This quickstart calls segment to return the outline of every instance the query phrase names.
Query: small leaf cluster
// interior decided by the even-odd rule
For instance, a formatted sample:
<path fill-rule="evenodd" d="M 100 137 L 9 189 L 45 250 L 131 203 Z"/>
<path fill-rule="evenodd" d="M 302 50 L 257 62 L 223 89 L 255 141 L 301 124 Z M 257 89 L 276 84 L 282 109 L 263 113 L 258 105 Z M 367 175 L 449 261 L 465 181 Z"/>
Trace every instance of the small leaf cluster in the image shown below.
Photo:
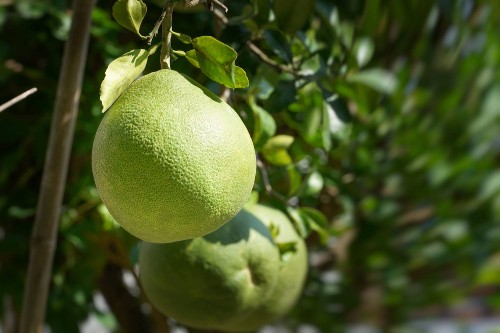
<path fill-rule="evenodd" d="M 246 88 L 249 84 L 248 79 L 244 70 L 240 67 L 235 65 L 237 55 L 236 51 L 229 46 L 210 36 L 202 36 L 193 39 L 187 35 L 172 31 L 168 32 L 183 43 L 190 45 L 194 48 L 186 52 L 181 50 L 168 50 L 172 55 L 185 57 L 191 64 L 199 69 L 212 80 L 229 88 Z M 145 69 L 149 56 L 155 53 L 158 46 L 167 41 L 163 40 L 149 49 L 135 49 L 124 54 L 111 62 L 108 66 L 105 77 L 101 85 L 101 93 L 100 97 L 104 113 L 120 95 Z M 142 35 L 139 30 L 147 12 L 147 5 L 141 0 L 117 0 L 113 6 L 113 16 L 120 25 L 133 32 L 142 39 L 151 41 L 159 31 L 154 30 L 147 36 Z M 160 19 L 164 21 L 165 11 Z M 167 12 L 166 16 L 172 14 Z"/>

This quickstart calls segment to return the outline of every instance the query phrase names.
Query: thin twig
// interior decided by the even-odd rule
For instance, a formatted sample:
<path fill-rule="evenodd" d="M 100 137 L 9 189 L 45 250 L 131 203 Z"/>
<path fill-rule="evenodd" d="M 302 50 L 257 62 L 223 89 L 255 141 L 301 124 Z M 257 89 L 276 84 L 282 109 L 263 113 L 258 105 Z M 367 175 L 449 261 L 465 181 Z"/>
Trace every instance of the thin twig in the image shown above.
<path fill-rule="evenodd" d="M 171 0 L 167 0 L 163 11 L 164 13 L 164 17 L 162 25 L 162 44 L 160 60 L 162 69 L 170 69 L 171 48 L 172 26 L 172 15 L 175 4 L 171 4 Z"/>
<path fill-rule="evenodd" d="M 267 170 L 265 165 L 258 154 L 256 156 L 256 164 L 259 171 L 261 175 L 262 181 L 263 181 L 265 190 L 267 195 L 272 196 L 276 198 L 286 204 L 292 206 L 298 206 L 297 198 L 295 197 L 288 199 L 283 195 L 272 188 Z"/>
<path fill-rule="evenodd" d="M 217 0 L 207 0 L 207 6 L 210 11 L 214 11 L 215 7 L 216 8 L 220 9 L 226 13 L 228 12 L 228 8 L 221 2 Z"/>
<path fill-rule="evenodd" d="M 1 112 L 19 102 L 26 98 L 37 91 L 37 88 L 32 88 L 27 91 L 19 95 L 5 103 L 1 105 L 0 106 L 0 112 Z"/>
<path fill-rule="evenodd" d="M 60 76 L 58 83 L 56 100 L 51 125 L 48 146 L 44 166 L 35 219 L 31 239 L 27 282 L 25 288 L 19 333 L 32 333 L 41 332 L 43 328 L 47 298 L 50 285 L 53 259 L 57 243 L 57 233 L 71 150 L 86 60 L 91 23 L 91 15 L 96 0 L 73 0 L 73 17 L 70 32 L 64 50 Z"/>
<path fill-rule="evenodd" d="M 296 75 L 296 74 L 291 67 L 281 64 L 280 64 L 267 56 L 266 54 L 251 41 L 247 41 L 246 44 L 249 49 L 253 53 L 262 61 L 268 65 L 274 68 L 278 71 L 281 72 L 290 73 Z"/>
<path fill-rule="evenodd" d="M 273 68 L 277 71 L 281 73 L 288 73 L 299 79 L 307 79 L 306 84 L 310 81 L 314 80 L 316 75 L 306 74 L 301 74 L 295 69 L 290 65 L 284 65 L 279 63 L 272 59 L 263 51 L 251 41 L 247 41 L 246 44 L 252 53 L 257 56 L 260 60 Z"/>
<path fill-rule="evenodd" d="M 213 10 L 213 14 L 222 24 L 226 25 L 229 21 L 227 17 L 222 10 L 220 10 L 216 8 L 216 9 Z"/>
<path fill-rule="evenodd" d="M 167 13 L 168 12 L 164 9 L 162 12 L 160 17 L 155 24 L 154 28 L 153 29 L 150 33 L 147 38 L 147 44 L 150 45 L 151 45 L 153 38 L 157 35 L 162 24 L 164 20 Z"/>
<path fill-rule="evenodd" d="M 266 168 L 259 155 L 257 155 L 256 158 L 256 163 L 259 170 L 261 174 L 261 177 L 263 181 L 266 192 L 269 195 L 271 195 L 273 191 Z"/>
<path fill-rule="evenodd" d="M 209 11 L 214 11 L 214 9 L 218 8 L 224 11 L 224 12 L 228 12 L 228 9 L 221 1 L 217 0 L 185 0 L 183 4 L 187 7 L 193 7 L 201 3 L 205 3 L 206 4 Z"/>

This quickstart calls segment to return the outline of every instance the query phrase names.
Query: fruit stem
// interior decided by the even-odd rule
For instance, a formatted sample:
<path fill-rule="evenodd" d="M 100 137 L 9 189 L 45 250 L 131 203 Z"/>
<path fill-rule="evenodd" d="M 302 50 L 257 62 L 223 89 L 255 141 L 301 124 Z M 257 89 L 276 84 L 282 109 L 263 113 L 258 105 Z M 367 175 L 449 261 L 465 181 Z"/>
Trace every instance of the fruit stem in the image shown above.
<path fill-rule="evenodd" d="M 162 24 L 162 44 L 160 60 L 162 70 L 163 69 L 170 69 L 171 40 L 172 32 L 171 34 L 172 26 L 172 15 L 175 4 L 172 3 L 171 0 L 167 0 L 165 4 L 164 10 L 165 14 L 166 14 Z"/>

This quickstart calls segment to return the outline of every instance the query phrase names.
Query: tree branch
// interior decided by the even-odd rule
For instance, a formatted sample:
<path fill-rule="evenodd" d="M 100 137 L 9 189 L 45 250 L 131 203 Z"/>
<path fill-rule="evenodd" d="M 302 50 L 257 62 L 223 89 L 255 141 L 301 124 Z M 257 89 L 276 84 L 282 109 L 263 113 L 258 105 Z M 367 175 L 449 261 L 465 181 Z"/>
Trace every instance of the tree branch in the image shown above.
<path fill-rule="evenodd" d="M 206 4 L 209 11 L 214 11 L 214 9 L 219 9 L 225 12 L 228 12 L 228 9 L 221 1 L 217 0 L 185 0 L 184 2 L 186 7 L 192 7 L 197 5 L 201 2 L 207 3 Z"/>
<path fill-rule="evenodd" d="M 273 191 L 269 178 L 266 167 L 258 155 L 257 154 L 256 160 L 256 164 L 258 169 L 261 174 L 261 177 L 263 181 L 265 190 L 268 195 L 271 195 Z"/>
<path fill-rule="evenodd" d="M 268 173 L 265 165 L 261 159 L 259 155 L 257 155 L 256 158 L 256 164 L 259 171 L 261 175 L 262 181 L 263 181 L 265 190 L 267 195 L 272 196 L 273 196 L 278 199 L 284 203 L 288 205 L 294 206 L 296 205 L 292 203 L 294 198 L 290 198 L 289 200 L 284 196 L 278 192 L 273 189 L 270 182 Z"/>
<path fill-rule="evenodd" d="M 27 285 L 25 289 L 21 319 L 20 333 L 35 333 L 42 330 L 44 321 L 54 253 L 56 246 L 58 224 L 65 185 L 80 95 L 84 69 L 86 59 L 91 21 L 91 15 L 95 0 L 73 0 L 73 18 L 68 39 L 65 46 L 54 111 L 52 119 L 48 146 L 38 201 L 36 217 L 32 233 Z"/>
<path fill-rule="evenodd" d="M 130 294 L 123 282 L 122 277 L 122 267 L 111 262 L 108 262 L 105 266 L 102 274 L 99 279 L 99 288 L 124 333 L 145 333 L 152 332 L 151 324 L 148 321 L 148 317 L 143 314 L 138 299 Z"/>
<path fill-rule="evenodd" d="M 0 112 L 1 112 L 19 102 L 26 98 L 37 91 L 37 88 L 32 88 L 27 91 L 8 101 L 0 106 Z"/>
<path fill-rule="evenodd" d="M 290 67 L 279 63 L 270 58 L 259 48 L 251 41 L 247 41 L 246 44 L 250 51 L 254 54 L 263 62 L 277 70 L 279 72 L 290 73 L 297 76 L 297 73 Z"/>
<path fill-rule="evenodd" d="M 172 15 L 175 4 L 172 4 L 170 0 L 167 0 L 163 11 L 162 16 L 164 15 L 162 26 L 162 44 L 160 60 L 162 69 L 170 69 L 171 45 Z"/>

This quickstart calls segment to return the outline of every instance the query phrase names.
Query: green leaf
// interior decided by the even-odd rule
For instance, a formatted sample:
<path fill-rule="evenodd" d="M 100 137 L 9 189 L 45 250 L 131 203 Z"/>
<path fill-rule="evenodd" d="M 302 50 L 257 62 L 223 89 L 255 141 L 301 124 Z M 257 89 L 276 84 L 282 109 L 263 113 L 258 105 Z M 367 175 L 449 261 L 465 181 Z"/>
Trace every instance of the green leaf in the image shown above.
<path fill-rule="evenodd" d="M 286 37 L 283 33 L 278 30 L 272 29 L 266 29 L 263 34 L 264 39 L 266 43 L 273 52 L 283 60 L 287 63 L 292 63 L 292 54 L 290 44 Z"/>
<path fill-rule="evenodd" d="M 295 226 L 299 234 L 302 238 L 306 238 L 309 235 L 310 231 L 308 227 L 306 222 L 301 214 L 300 215 L 298 209 L 288 206 L 286 209 L 288 214 Z"/>
<path fill-rule="evenodd" d="M 324 99 L 328 104 L 337 117 L 337 119 L 344 123 L 352 121 L 352 116 L 344 99 L 340 98 L 337 94 L 330 94 L 327 90 L 322 89 Z M 339 127 L 334 124 L 330 124 L 330 130 L 334 133 Z"/>
<path fill-rule="evenodd" d="M 291 104 L 295 102 L 297 93 L 295 86 L 295 81 L 281 80 L 274 85 L 274 90 L 267 100 L 264 100 L 264 107 L 272 112 L 280 112 L 284 110 Z"/>
<path fill-rule="evenodd" d="M 195 50 L 194 49 L 187 52 L 186 52 L 185 56 L 188 61 L 194 66 L 198 68 L 200 68 L 200 65 L 198 61 L 197 55 Z"/>
<path fill-rule="evenodd" d="M 324 103 L 322 110 L 321 134 L 322 145 L 325 150 L 328 151 L 331 149 L 332 144 L 330 126 L 330 120 L 329 107 L 327 103 Z"/>
<path fill-rule="evenodd" d="M 142 49 L 135 49 L 128 52 L 111 62 L 107 68 L 105 73 L 105 77 L 101 84 L 100 93 L 100 98 L 102 105 L 102 112 L 105 112 L 115 101 L 130 85 L 142 72 L 146 66 L 149 54 L 148 50 Z M 156 47 L 151 48 L 151 52 L 155 51 Z"/>
<path fill-rule="evenodd" d="M 191 44 L 192 42 L 192 41 L 191 37 L 185 34 L 175 32 L 171 30 L 172 35 L 173 35 L 179 39 L 179 41 L 180 41 L 185 44 Z"/>
<path fill-rule="evenodd" d="M 259 99 L 264 100 L 268 99 L 272 94 L 280 80 L 279 74 L 266 64 L 261 64 L 257 69 L 253 76 L 251 84 L 247 91 L 248 91 L 249 95 L 255 97 Z"/>
<path fill-rule="evenodd" d="M 264 24 L 268 22 L 270 18 L 271 10 L 271 1 L 269 0 L 253 0 L 254 5 L 256 8 L 256 14 L 253 20 L 260 24 Z"/>
<path fill-rule="evenodd" d="M 307 207 L 302 207 L 298 209 L 298 213 L 305 221 L 309 229 L 313 230 L 318 233 L 323 244 L 327 242 L 329 237 L 328 226 L 327 218 L 318 210 L 313 208 Z"/>
<path fill-rule="evenodd" d="M 360 38 L 355 41 L 353 49 L 355 55 L 358 66 L 361 67 L 365 66 L 371 59 L 374 53 L 375 47 L 371 39 L 367 38 Z"/>
<path fill-rule="evenodd" d="M 309 175 L 306 181 L 304 182 L 299 195 L 302 197 L 311 196 L 317 196 L 323 188 L 324 184 L 324 180 L 322 174 L 316 171 Z"/>
<path fill-rule="evenodd" d="M 291 196 L 295 194 L 299 191 L 300 188 L 302 183 L 302 178 L 301 174 L 297 169 L 295 165 L 291 164 L 287 166 L 287 173 L 289 181 L 289 186 L 288 195 Z"/>
<path fill-rule="evenodd" d="M 140 0 L 117 0 L 113 6 L 112 10 L 112 14 L 116 21 L 121 25 L 127 29 L 135 33 L 142 38 L 146 38 L 141 35 L 139 31 L 141 23 L 145 16 L 147 11 L 147 6 Z"/>
<path fill-rule="evenodd" d="M 351 74 L 347 76 L 347 81 L 353 82 L 360 83 L 382 93 L 388 94 L 392 94 L 395 90 L 397 86 L 397 81 L 393 73 L 383 69 L 374 68 Z"/>
<path fill-rule="evenodd" d="M 249 101 L 249 105 L 253 112 L 254 120 L 254 128 L 252 138 L 255 146 L 258 151 L 267 140 L 275 134 L 276 130 L 276 124 L 274 118 L 265 110 L 259 106 L 258 106 L 253 100 Z"/>
<path fill-rule="evenodd" d="M 172 53 L 178 56 L 184 56 L 184 57 L 186 56 L 186 52 L 182 50 L 173 50 L 172 48 Z"/>
<path fill-rule="evenodd" d="M 296 0 L 292 1 L 288 0 L 275 0 L 274 3 L 274 7 L 273 7 L 276 17 L 280 29 L 287 33 L 291 34 L 295 33 L 303 27 L 311 17 L 312 12 L 314 8 L 315 0 Z"/>
<path fill-rule="evenodd" d="M 269 139 L 264 145 L 262 149 L 262 153 L 266 160 L 275 165 L 280 166 L 284 166 L 288 165 L 292 163 L 292 159 L 288 153 L 287 149 L 288 150 L 294 140 L 294 136 L 284 135 L 278 135 Z"/>
<path fill-rule="evenodd" d="M 236 51 L 227 45 L 210 36 L 204 36 L 193 39 L 192 41 L 200 68 L 204 74 L 214 81 L 233 89 L 236 88 L 244 88 L 248 86 L 249 82 L 245 72 L 243 69 L 235 65 L 235 61 L 237 57 Z"/>

